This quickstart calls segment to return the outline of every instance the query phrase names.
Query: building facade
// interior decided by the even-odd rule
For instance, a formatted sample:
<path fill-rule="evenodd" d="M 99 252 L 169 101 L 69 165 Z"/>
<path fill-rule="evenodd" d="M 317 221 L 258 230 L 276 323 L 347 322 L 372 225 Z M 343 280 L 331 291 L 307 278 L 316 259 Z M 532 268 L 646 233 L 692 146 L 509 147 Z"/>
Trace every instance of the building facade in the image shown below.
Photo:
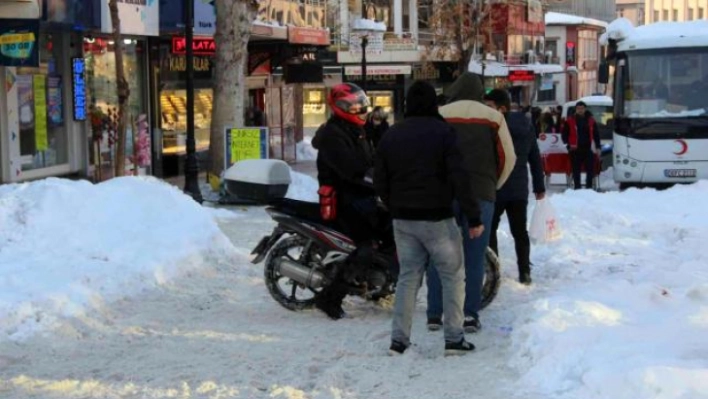
<path fill-rule="evenodd" d="M 686 21 L 699 20 L 708 18 L 708 0 L 645 0 L 645 23 L 649 24 L 654 22 L 671 21 L 677 22 Z"/>
<path fill-rule="evenodd" d="M 616 11 L 616 4 L 615 0 L 548 0 L 546 3 L 549 11 L 579 16 L 610 22 L 615 19 Z"/>
<path fill-rule="evenodd" d="M 631 21 L 634 26 L 639 26 L 645 23 L 645 0 L 616 0 L 617 14 L 617 18 L 625 18 Z"/>
<path fill-rule="evenodd" d="M 603 91 L 598 82 L 597 72 L 602 53 L 599 38 L 607 26 L 605 22 L 599 20 L 554 12 L 550 12 L 545 15 L 546 31 L 546 54 L 565 68 L 563 74 L 554 75 L 554 96 L 547 96 L 542 103 L 547 105 L 560 104 Z"/>

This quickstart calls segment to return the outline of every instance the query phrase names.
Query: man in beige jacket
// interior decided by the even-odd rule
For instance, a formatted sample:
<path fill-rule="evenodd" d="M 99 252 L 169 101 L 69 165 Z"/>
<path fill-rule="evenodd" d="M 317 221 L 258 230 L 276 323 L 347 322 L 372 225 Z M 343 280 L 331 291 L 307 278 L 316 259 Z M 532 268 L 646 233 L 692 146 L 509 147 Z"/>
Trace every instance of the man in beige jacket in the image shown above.
<path fill-rule="evenodd" d="M 478 197 L 484 229 L 482 236 L 473 239 L 462 233 L 465 262 L 466 280 L 464 312 L 465 317 L 464 326 L 466 332 L 475 332 L 480 329 L 479 312 L 481 308 L 486 252 L 489 242 L 492 220 L 494 215 L 496 192 L 505 182 L 513 170 L 516 160 L 512 139 L 503 115 L 499 112 L 483 103 L 484 89 L 480 77 L 466 71 L 453 83 L 445 94 L 448 99 L 448 104 L 440 108 L 440 113 L 455 129 L 458 139 L 458 144 L 463 155 L 465 168 L 471 178 L 473 191 Z M 428 298 L 428 327 L 431 331 L 440 329 L 442 325 L 442 296 L 440 279 L 432 266 L 427 272 Z M 463 233 L 470 230 L 458 207 L 456 211 L 457 221 Z"/>

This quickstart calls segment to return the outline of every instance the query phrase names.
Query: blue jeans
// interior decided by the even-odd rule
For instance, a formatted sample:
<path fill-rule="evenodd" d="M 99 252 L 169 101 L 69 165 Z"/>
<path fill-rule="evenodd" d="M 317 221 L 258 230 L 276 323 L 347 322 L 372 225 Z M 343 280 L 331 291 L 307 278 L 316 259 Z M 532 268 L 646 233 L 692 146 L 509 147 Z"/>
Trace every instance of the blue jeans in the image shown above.
<path fill-rule="evenodd" d="M 406 345 L 410 345 L 410 335 L 417 294 L 429 260 L 435 266 L 441 278 L 441 303 L 445 301 L 440 312 L 444 311 L 444 330 L 445 340 L 449 342 L 460 342 L 464 337 L 463 325 L 464 279 L 461 239 L 454 220 L 450 218 L 439 222 L 398 220 L 393 221 L 395 238 L 400 265 L 400 272 L 396 288 L 392 333 L 392 340 Z"/>
<path fill-rule="evenodd" d="M 455 205 L 455 215 L 462 234 L 466 282 L 465 287 L 464 315 L 467 317 L 472 316 L 478 318 L 482 300 L 482 291 L 485 269 L 486 250 L 490 241 L 491 226 L 495 209 L 494 202 L 480 200 L 481 219 L 485 229 L 483 235 L 476 239 L 471 239 L 468 234 L 469 230 L 468 220 L 463 214 L 457 203 Z M 443 315 L 441 284 L 439 276 L 435 268 L 429 267 L 427 273 L 428 301 L 427 318 L 439 318 Z"/>

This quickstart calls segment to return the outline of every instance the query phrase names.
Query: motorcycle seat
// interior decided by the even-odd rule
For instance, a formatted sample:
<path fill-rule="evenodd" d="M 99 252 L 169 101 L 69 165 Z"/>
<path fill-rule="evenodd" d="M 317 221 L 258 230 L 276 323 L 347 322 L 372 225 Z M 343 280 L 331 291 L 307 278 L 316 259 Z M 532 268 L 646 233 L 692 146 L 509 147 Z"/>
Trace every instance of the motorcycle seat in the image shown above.
<path fill-rule="evenodd" d="M 271 205 L 277 210 L 288 215 L 320 224 L 327 225 L 328 223 L 323 220 L 320 214 L 320 205 L 316 203 L 285 198 L 282 198 L 276 204 Z"/>

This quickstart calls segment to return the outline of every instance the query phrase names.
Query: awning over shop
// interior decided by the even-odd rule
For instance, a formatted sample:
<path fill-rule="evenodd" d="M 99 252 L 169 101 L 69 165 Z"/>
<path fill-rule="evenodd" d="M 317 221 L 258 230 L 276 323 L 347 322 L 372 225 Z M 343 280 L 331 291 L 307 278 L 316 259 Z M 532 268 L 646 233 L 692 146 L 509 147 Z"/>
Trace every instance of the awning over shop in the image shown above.
<path fill-rule="evenodd" d="M 504 77 L 508 76 L 510 70 L 530 70 L 539 75 L 548 74 L 558 74 L 567 72 L 562 66 L 557 64 L 530 64 L 510 65 L 496 61 L 492 61 L 490 60 L 484 61 L 484 68 L 480 60 L 471 60 L 468 70 L 473 73 L 490 77 Z"/>
<path fill-rule="evenodd" d="M 0 0 L 0 19 L 39 19 L 41 16 L 41 8 L 39 0 Z"/>

